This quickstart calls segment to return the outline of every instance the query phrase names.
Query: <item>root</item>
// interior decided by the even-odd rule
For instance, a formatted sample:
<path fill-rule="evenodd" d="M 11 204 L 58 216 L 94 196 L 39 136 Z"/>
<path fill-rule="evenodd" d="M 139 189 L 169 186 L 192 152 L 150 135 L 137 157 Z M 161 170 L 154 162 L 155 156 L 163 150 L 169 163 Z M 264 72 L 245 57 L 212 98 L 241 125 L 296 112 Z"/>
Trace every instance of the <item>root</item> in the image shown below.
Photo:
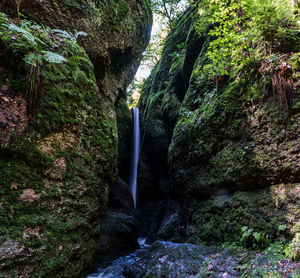
<path fill-rule="evenodd" d="M 28 87 L 27 96 L 28 109 L 27 110 L 30 117 L 32 117 L 36 114 L 38 106 L 39 98 L 39 94 L 41 82 L 40 66 L 37 62 L 36 66 L 32 65 L 28 65 L 27 74 L 27 81 L 29 85 Z"/>

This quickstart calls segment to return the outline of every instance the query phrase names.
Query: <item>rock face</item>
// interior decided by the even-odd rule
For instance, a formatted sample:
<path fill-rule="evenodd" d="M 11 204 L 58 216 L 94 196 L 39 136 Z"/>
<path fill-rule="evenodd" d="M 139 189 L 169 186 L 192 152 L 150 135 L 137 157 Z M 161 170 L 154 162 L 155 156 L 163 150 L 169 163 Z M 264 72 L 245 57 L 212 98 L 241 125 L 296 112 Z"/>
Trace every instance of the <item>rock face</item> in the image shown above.
<path fill-rule="evenodd" d="M 116 107 L 117 124 L 118 130 L 118 139 L 119 137 L 118 146 L 118 167 L 119 171 L 118 175 L 127 182 L 129 182 L 128 177 L 130 171 L 132 140 L 133 120 L 132 115 L 127 106 L 125 98 L 120 98 L 116 103 L 115 107 Z"/>
<path fill-rule="evenodd" d="M 2 1 L 0 5 L 0 126 L 1 132 L 0 163 L 1 167 L 0 178 L 0 272 L 3 277 L 79 277 L 90 263 L 98 244 L 101 227 L 98 218 L 107 208 L 110 187 L 115 183 L 117 175 L 117 154 L 118 140 L 115 110 L 115 101 L 128 83 L 135 71 L 143 50 L 147 43 L 151 20 L 151 13 L 146 2 L 126 1 L 102 3 L 95 1 L 28 1 L 22 1 L 21 13 L 42 23 L 43 27 L 31 21 L 21 20 L 22 28 L 17 27 L 16 23 L 1 11 L 14 14 L 15 10 L 10 6 L 14 1 Z M 87 36 L 77 37 L 78 41 L 85 49 L 78 45 L 73 35 L 74 29 L 87 32 Z"/>
<path fill-rule="evenodd" d="M 138 224 L 136 216 L 132 194 L 127 183 L 118 176 L 117 182 L 110 187 L 108 209 L 105 213 L 101 215 L 99 224 L 101 225 L 101 232 L 97 250 L 93 260 L 95 265 L 99 265 L 100 262 L 106 261 L 119 256 L 127 252 L 135 249 L 139 247 L 137 239 L 139 234 Z"/>
<path fill-rule="evenodd" d="M 205 229 L 216 235 L 214 242 L 232 241 L 242 237 L 241 226 L 248 226 L 268 236 L 271 241 L 280 238 L 281 234 L 275 226 L 285 225 L 289 240 L 299 232 L 299 218 L 290 218 L 293 213 L 287 212 L 291 206 L 295 209 L 294 213 L 299 213 L 299 208 L 293 206 L 298 201 L 295 193 L 299 191 L 300 171 L 300 147 L 299 134 L 300 112 L 299 108 L 300 100 L 299 81 L 299 53 L 285 53 L 284 60 L 268 65 L 278 75 L 282 66 L 290 70 L 287 76 L 282 70 L 281 81 L 293 84 L 294 98 L 287 112 L 283 110 L 276 98 L 277 85 L 271 82 L 272 77 L 264 79 L 259 69 L 232 72 L 230 76 L 218 78 L 214 75 L 213 66 L 207 55 L 207 50 L 211 39 L 205 33 L 196 35 L 195 24 L 200 18 L 191 7 L 178 21 L 174 29 L 167 38 L 160 61 L 145 84 L 140 104 L 142 116 L 144 163 L 143 168 L 163 176 L 169 176 L 169 187 L 168 196 L 173 196 L 181 204 L 183 223 L 188 227 L 193 226 L 196 237 L 191 236 L 190 230 L 186 229 L 188 240 L 199 241 L 209 241 L 209 234 L 201 234 Z M 220 207 L 211 208 L 212 199 L 219 195 L 229 199 Z M 273 218 L 273 226 L 265 225 L 277 209 L 284 212 L 281 218 Z M 278 199 L 275 188 L 280 188 L 279 192 L 284 192 L 284 197 Z M 141 183 L 148 184 L 147 174 L 140 177 Z M 231 235 L 222 232 L 228 227 L 225 221 L 229 221 Z M 160 181 L 155 181 L 153 188 L 159 188 Z M 253 207 L 250 202 L 255 202 L 262 205 Z M 252 221 L 252 215 L 260 215 L 257 219 Z M 255 190 L 265 188 L 264 194 Z M 273 88 L 272 94 L 265 88 Z M 163 162 L 164 167 L 156 167 Z M 238 221 L 245 216 L 244 221 Z M 267 71 L 263 74 L 272 74 Z"/>
<path fill-rule="evenodd" d="M 166 222 L 168 217 L 177 212 L 178 208 L 172 199 L 173 192 L 170 189 L 170 177 L 168 171 L 169 168 L 167 159 L 168 149 L 171 142 L 174 127 L 178 118 L 178 111 L 191 73 L 193 61 L 197 58 L 198 53 L 201 49 L 202 41 L 191 27 L 190 18 L 194 10 L 189 8 L 179 20 L 173 32 L 169 34 L 164 47 L 160 63 L 154 68 L 143 89 L 140 105 L 142 117 L 141 116 L 142 142 L 142 148 L 139 169 L 138 186 L 139 184 L 139 198 L 141 205 L 142 217 L 148 224 L 145 229 L 148 230 L 148 237 L 152 240 L 154 240 L 162 222 Z M 189 50 L 185 60 L 178 54 L 184 51 L 183 44 L 187 38 L 191 45 L 193 50 Z"/>
<path fill-rule="evenodd" d="M 93 64 L 97 82 L 101 91 L 105 93 L 108 98 L 115 99 L 119 94 L 130 82 L 134 75 L 144 48 L 147 44 L 151 29 L 151 12 L 148 1 L 141 0 L 133 1 L 114 0 L 110 1 L 82 0 L 70 0 L 56 1 L 46 0 L 42 1 L 36 0 L 23 0 L 19 11 L 32 19 L 49 27 L 68 31 L 73 34 L 79 31 L 88 33 L 86 37 L 78 39 L 79 44 L 84 47 Z M 0 6 L 0 10 L 11 15 L 16 18 L 16 6 L 15 1 L 9 0 L 5 0 Z"/>

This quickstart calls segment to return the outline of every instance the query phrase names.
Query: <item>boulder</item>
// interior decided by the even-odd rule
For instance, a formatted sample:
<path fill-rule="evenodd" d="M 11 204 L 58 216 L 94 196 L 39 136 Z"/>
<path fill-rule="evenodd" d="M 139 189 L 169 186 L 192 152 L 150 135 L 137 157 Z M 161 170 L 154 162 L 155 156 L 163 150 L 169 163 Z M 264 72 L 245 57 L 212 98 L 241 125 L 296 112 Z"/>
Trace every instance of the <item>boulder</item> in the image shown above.
<path fill-rule="evenodd" d="M 299 233 L 299 220 L 300 184 L 280 184 L 268 188 L 251 191 L 239 191 L 232 194 L 223 191 L 204 201 L 199 201 L 193 200 L 185 208 L 187 223 L 186 231 L 188 240 L 195 243 L 200 242 L 206 242 L 210 244 L 220 244 L 223 242 L 238 243 L 246 248 L 259 249 L 264 249 L 272 242 L 280 240 L 286 242 L 296 241 Z M 256 232 L 257 238 L 253 237 Z"/>
<path fill-rule="evenodd" d="M 118 176 L 116 183 L 110 187 L 109 194 L 109 202 L 108 207 L 114 211 L 128 215 L 134 215 L 135 211 L 133 197 L 128 184 L 123 180 L 119 177 Z"/>
<path fill-rule="evenodd" d="M 138 224 L 134 215 L 129 216 L 127 215 L 115 212 L 109 210 L 102 216 L 100 220 L 101 226 L 101 235 L 98 242 L 98 248 L 94 257 L 95 264 L 115 258 L 139 247 L 138 240 L 137 242 L 138 234 Z"/>

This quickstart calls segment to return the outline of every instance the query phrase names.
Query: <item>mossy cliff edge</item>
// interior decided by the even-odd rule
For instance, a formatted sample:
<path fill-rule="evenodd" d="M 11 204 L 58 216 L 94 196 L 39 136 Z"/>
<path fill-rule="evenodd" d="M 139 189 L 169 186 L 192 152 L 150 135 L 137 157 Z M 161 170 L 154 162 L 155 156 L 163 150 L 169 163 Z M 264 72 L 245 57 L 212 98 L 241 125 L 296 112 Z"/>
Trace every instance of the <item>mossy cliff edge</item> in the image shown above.
<path fill-rule="evenodd" d="M 32 21 L 22 20 L 20 29 L 15 21 L 5 14 L 0 13 L 0 120 L 1 124 L 0 173 L 0 277 L 81 277 L 90 262 L 96 249 L 101 228 L 98 217 L 107 207 L 109 188 L 115 181 L 117 174 L 117 155 L 118 139 L 115 110 L 115 100 L 119 98 L 135 71 L 143 50 L 147 43 L 151 19 L 151 13 L 146 2 L 127 1 L 122 3 L 126 10 L 111 30 L 111 23 L 103 18 L 110 18 L 110 13 L 115 12 L 109 5 L 117 5 L 117 2 L 101 3 L 107 9 L 96 10 L 95 3 L 78 1 L 48 1 L 38 2 L 22 1 L 22 13 L 30 18 L 37 19 L 43 26 Z M 81 22 L 85 18 L 86 30 L 80 26 L 76 27 L 77 31 L 86 31 L 87 36 L 76 38 L 85 49 L 76 42 L 74 24 Z M 0 6 L 1 10 L 13 14 L 15 10 L 11 8 L 9 3 L 5 1 Z M 98 30 L 97 41 L 93 41 L 93 36 L 89 31 Z M 104 64 L 97 64 L 99 56 L 106 60 Z M 137 29 L 130 31 L 131 37 L 126 35 L 130 26 Z M 93 29 L 91 25 L 102 20 L 102 23 Z M 79 3 L 95 10 L 84 10 Z M 115 41 L 106 40 L 110 33 Z M 63 30 L 52 29 L 44 25 L 59 28 Z M 115 62 L 117 58 L 118 68 L 114 68 Z M 95 45 L 98 51 L 92 49 Z M 126 51 L 128 46 L 132 51 Z M 117 51 L 120 55 L 113 55 Z M 93 16 L 89 18 L 91 11 Z"/>
<path fill-rule="evenodd" d="M 195 27 L 202 20 L 195 8 L 189 8 L 179 19 L 166 41 L 160 61 L 146 82 L 142 94 L 140 104 L 142 116 L 143 142 L 142 153 L 149 157 L 150 167 L 155 167 L 153 160 L 166 160 L 170 177 L 170 195 L 174 196 L 181 205 L 186 240 L 201 242 L 214 243 L 239 241 L 242 237 L 242 228 L 246 226 L 254 232 L 260 232 L 270 242 L 282 239 L 289 241 L 293 238 L 299 238 L 299 208 L 295 204 L 299 203 L 300 161 L 300 125 L 299 53 L 290 51 L 275 53 L 282 58 L 268 61 L 261 70 L 254 64 L 252 68 L 234 69 L 226 76 L 216 75 L 213 63 L 207 55 L 209 45 L 212 40 L 207 34 L 207 30 L 201 34 L 196 34 Z M 276 88 L 272 80 L 275 74 L 293 84 L 293 100 L 287 111 L 281 107 L 276 94 Z M 288 73 L 279 70 L 283 68 L 288 69 Z"/>

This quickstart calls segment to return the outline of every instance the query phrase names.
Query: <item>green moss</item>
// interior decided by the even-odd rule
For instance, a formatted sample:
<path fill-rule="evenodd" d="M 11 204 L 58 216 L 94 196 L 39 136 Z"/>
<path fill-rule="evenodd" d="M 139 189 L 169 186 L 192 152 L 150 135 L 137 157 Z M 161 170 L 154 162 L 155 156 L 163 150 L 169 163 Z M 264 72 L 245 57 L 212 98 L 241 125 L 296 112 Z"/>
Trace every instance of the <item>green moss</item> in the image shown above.
<path fill-rule="evenodd" d="M 62 277 L 77 277 L 89 263 L 96 247 L 95 237 L 99 229 L 95 219 L 106 206 L 108 195 L 107 188 L 114 180 L 116 173 L 117 140 L 115 118 L 107 113 L 103 99 L 97 87 L 92 64 L 84 50 L 74 42 L 55 37 L 51 29 L 31 23 L 28 27 L 39 39 L 44 40 L 43 49 L 65 55 L 67 62 L 56 64 L 45 62 L 40 65 L 41 85 L 39 89 L 39 104 L 37 113 L 30 122 L 24 134 L 19 138 L 13 137 L 10 144 L 2 144 L 0 151 L 0 193 L 1 197 L 0 222 L 0 245 L 10 238 L 24 247 L 24 255 L 30 257 L 30 267 L 27 271 L 33 277 Z M 1 37 L 0 49 L 2 53 L 13 53 L 16 65 L 9 59 L 3 65 L 13 70 L 7 78 L 26 80 L 24 56 L 33 49 L 23 38 L 12 32 L 7 32 L 2 28 L 6 35 Z M 13 267 L 10 260 L 1 261 L 6 267 L 4 274 L 8 277 L 18 276 L 23 270 L 16 257 Z M 31 201 L 22 201 L 21 196 L 27 189 L 34 190 L 35 198 Z M 18 88 L 24 95 L 26 90 L 25 82 L 21 82 Z M 56 41 L 62 41 L 58 49 Z M 18 39 L 20 43 L 16 51 Z"/>
<path fill-rule="evenodd" d="M 219 195 L 212 198 L 197 205 L 193 203 L 189 205 L 188 231 L 190 239 L 195 242 L 204 242 L 208 244 L 218 244 L 224 242 L 237 243 L 241 246 L 243 233 L 242 227 L 246 226 L 250 228 L 264 236 L 267 242 L 261 242 L 263 247 L 270 243 L 278 240 L 278 238 L 287 242 L 295 235 L 295 228 L 296 223 L 293 218 L 294 209 L 297 209 L 294 202 L 294 193 L 300 185 L 279 185 L 273 187 L 269 190 L 264 190 L 249 192 L 238 192 L 232 195 Z M 247 247 L 253 248 L 249 240 Z M 284 193 L 284 198 L 281 197 Z"/>

